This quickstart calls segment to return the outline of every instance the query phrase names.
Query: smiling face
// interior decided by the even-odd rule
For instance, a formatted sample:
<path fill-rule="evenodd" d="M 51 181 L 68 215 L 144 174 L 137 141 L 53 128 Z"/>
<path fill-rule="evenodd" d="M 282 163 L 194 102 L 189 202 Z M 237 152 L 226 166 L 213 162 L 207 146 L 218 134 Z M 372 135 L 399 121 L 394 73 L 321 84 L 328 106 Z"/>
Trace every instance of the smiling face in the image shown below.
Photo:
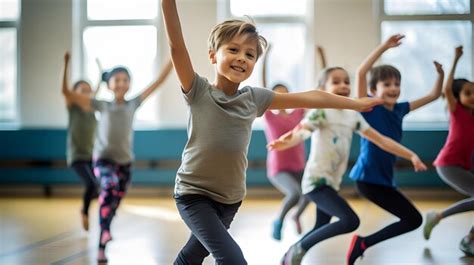
<path fill-rule="evenodd" d="M 346 97 L 350 96 L 351 89 L 350 86 L 350 79 L 348 74 L 345 70 L 337 68 L 329 72 L 328 75 L 327 79 L 323 86 L 324 90 L 330 93 L 342 96 L 346 96 Z"/>
<path fill-rule="evenodd" d="M 123 99 L 125 95 L 128 91 L 130 86 L 130 78 L 128 74 L 124 72 L 117 72 L 119 73 L 114 73 L 110 78 L 107 83 L 108 87 L 114 94 L 115 98 L 122 99 Z"/>
<path fill-rule="evenodd" d="M 470 82 L 466 82 L 465 85 L 464 83 L 459 94 L 459 100 L 460 104 L 467 108 L 471 111 L 474 111 L 474 83 Z"/>
<path fill-rule="evenodd" d="M 257 53 L 258 39 L 254 38 L 247 34 L 234 36 L 230 41 L 223 44 L 219 47 L 217 51 L 210 50 L 209 53 L 211 63 L 216 65 L 216 69 L 218 77 L 223 78 L 234 84 L 239 84 L 250 77 L 256 63 L 258 54 Z"/>
<path fill-rule="evenodd" d="M 372 94 L 377 97 L 381 98 L 384 100 L 384 104 L 388 106 L 394 106 L 396 103 L 400 95 L 400 80 L 399 80 L 395 78 L 389 78 L 391 79 L 382 80 L 377 82 L 375 90 L 372 89 Z"/>

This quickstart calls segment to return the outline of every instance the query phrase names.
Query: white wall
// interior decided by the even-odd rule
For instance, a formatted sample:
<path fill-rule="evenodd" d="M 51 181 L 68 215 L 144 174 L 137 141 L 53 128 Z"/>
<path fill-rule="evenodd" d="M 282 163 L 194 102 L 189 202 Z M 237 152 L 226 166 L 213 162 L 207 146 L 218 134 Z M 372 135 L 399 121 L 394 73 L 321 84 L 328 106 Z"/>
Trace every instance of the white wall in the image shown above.
<path fill-rule="evenodd" d="M 73 0 L 22 0 L 22 19 L 20 31 L 20 84 L 19 101 L 20 109 L 21 125 L 27 127 L 65 127 L 67 122 L 67 114 L 64 107 L 64 102 L 60 93 L 62 58 L 65 50 L 71 50 L 72 46 L 73 29 L 72 14 Z M 378 42 L 376 34 L 376 26 L 374 22 L 372 0 L 315 0 L 314 9 L 314 38 L 315 42 L 324 46 L 326 50 L 329 64 L 342 66 L 353 72 L 360 62 Z M 178 7 L 186 40 L 196 71 L 212 80 L 214 76 L 213 69 L 209 62 L 207 52 L 207 37 L 212 27 L 217 21 L 217 0 L 178 0 Z M 166 127 L 185 127 L 187 114 L 185 105 L 179 90 L 176 77 L 172 75 L 159 93 L 157 110 L 159 119 L 159 126 Z M 162 45 L 167 43 L 163 34 Z"/>

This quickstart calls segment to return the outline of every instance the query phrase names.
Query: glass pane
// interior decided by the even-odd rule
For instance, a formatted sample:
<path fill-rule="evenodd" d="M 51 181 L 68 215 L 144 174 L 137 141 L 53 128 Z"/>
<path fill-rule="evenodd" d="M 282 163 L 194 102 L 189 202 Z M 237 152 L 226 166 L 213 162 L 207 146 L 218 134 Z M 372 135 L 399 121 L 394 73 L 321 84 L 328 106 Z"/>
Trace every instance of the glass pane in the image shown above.
<path fill-rule="evenodd" d="M 159 4 L 157 0 L 132 0 L 134 1 L 126 0 L 87 0 L 87 15 L 89 19 L 94 20 L 114 20 L 137 19 L 152 19 L 156 17 L 158 9 L 158 4 Z"/>
<path fill-rule="evenodd" d="M 400 100 L 413 100 L 427 94 L 433 87 L 437 75 L 433 64 L 433 60 L 440 62 L 443 66 L 446 78 L 451 65 L 454 54 L 454 48 L 460 45 L 464 45 L 464 54 L 458 66 L 456 73 L 456 77 L 462 77 L 472 80 L 472 38 L 471 23 L 464 21 L 407 21 L 403 22 L 382 22 L 382 40 L 393 34 L 400 33 L 407 35 L 401 46 L 387 52 L 383 57 L 384 63 L 392 64 L 400 70 L 402 75 L 402 80 L 401 84 L 402 88 Z M 444 101 L 440 99 L 435 102 L 423 107 L 408 115 L 406 120 L 411 121 L 424 122 L 447 121 L 447 114 Z"/>
<path fill-rule="evenodd" d="M 231 13 L 235 16 L 242 16 L 246 15 L 253 16 L 291 16 L 304 15 L 306 10 L 307 0 L 294 0 L 290 1 L 286 0 L 231 0 L 230 5 Z"/>
<path fill-rule="evenodd" d="M 259 31 L 267 40 L 272 46 L 268 59 L 267 78 L 267 86 L 271 87 L 277 83 L 283 83 L 289 86 L 290 91 L 302 90 L 306 89 L 304 86 L 304 64 L 305 40 L 305 26 L 302 24 L 272 23 L 270 24 L 260 24 L 257 26 Z M 262 64 L 263 60 L 259 59 L 250 78 L 241 84 L 242 86 L 247 84 L 254 86 L 262 86 Z M 291 50 L 291 56 L 287 53 Z"/>
<path fill-rule="evenodd" d="M 83 34 L 84 44 L 84 62 L 86 78 L 96 81 L 99 77 L 98 68 L 96 64 L 97 57 L 106 70 L 119 65 L 125 66 L 131 71 L 131 83 L 130 90 L 127 94 L 126 98 L 132 98 L 140 92 L 157 78 L 156 64 L 157 46 L 157 32 L 155 26 L 111 26 L 109 27 L 91 27 L 86 29 Z M 147 100 L 142 107 L 138 110 L 136 118 L 139 124 L 156 124 L 157 119 L 156 98 L 152 97 Z M 103 98 L 111 101 L 114 95 L 107 89 L 104 83 L 102 88 L 98 95 L 99 98 Z"/>
<path fill-rule="evenodd" d="M 17 33 L 15 28 L 2 28 L 0 31 L 0 53 L 0 115 L 0 121 L 11 121 L 16 119 L 16 105 L 17 73 L 17 43 L 16 38 Z"/>
<path fill-rule="evenodd" d="M 395 15 L 436 14 L 470 14 L 470 0 L 385 0 L 384 5 L 385 13 L 389 15 Z"/>
<path fill-rule="evenodd" d="M 19 16 L 19 0 L 0 0 L 0 20 L 6 21 L 10 21 L 17 20 Z"/>

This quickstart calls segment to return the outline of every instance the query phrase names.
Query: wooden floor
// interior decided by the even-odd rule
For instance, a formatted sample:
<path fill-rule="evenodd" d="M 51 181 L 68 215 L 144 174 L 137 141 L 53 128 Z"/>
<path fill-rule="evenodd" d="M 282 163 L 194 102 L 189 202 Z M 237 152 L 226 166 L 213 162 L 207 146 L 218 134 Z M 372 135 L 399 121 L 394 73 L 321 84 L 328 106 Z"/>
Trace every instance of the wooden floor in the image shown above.
<path fill-rule="evenodd" d="M 44 199 L 0 198 L 0 265 L 75 264 L 95 264 L 98 235 L 97 213 L 97 204 L 93 205 L 91 211 L 91 231 L 87 233 L 81 230 L 79 220 L 80 199 L 62 198 Z M 167 198 L 126 198 L 113 224 L 112 233 L 114 237 L 108 248 L 109 264 L 161 264 L 171 264 L 176 254 L 187 239 L 189 232 L 181 220 L 171 199 Z M 435 229 L 429 242 L 422 238 L 421 228 L 409 234 L 381 243 L 367 251 L 363 260 L 356 264 L 375 264 L 379 265 L 398 264 L 474 264 L 474 259 L 465 258 L 458 248 L 458 243 L 469 230 L 473 222 L 474 213 L 468 213 L 447 218 Z M 282 255 L 290 245 L 299 238 L 290 222 L 285 228 L 282 242 L 273 241 L 270 236 L 270 225 L 279 206 L 279 200 L 246 199 L 231 228 L 231 233 L 240 245 L 249 264 L 264 265 L 278 264 Z M 312 248 L 303 260 L 303 264 L 343 264 L 351 235 L 344 235 L 326 241 Z M 357 232 L 364 235 L 394 221 L 393 217 L 364 200 L 353 199 L 349 201 L 361 218 L 361 225 Z M 450 204 L 450 200 L 436 201 L 419 200 L 415 203 L 423 213 L 432 208 L 442 208 Z M 314 208 L 312 204 L 305 212 L 303 220 L 304 228 L 309 229 L 314 223 Z M 204 264 L 214 264 L 212 258 L 208 258 Z"/>

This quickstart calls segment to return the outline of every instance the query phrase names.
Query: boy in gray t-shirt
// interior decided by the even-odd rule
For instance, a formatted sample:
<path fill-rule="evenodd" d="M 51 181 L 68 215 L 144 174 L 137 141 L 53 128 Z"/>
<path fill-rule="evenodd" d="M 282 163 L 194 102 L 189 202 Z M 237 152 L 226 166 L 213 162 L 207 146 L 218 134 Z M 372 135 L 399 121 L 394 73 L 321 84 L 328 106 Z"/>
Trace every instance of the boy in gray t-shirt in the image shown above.
<path fill-rule="evenodd" d="M 315 90 L 301 93 L 280 94 L 248 86 L 238 90 L 240 83 L 249 78 L 258 59 L 266 45 L 265 39 L 260 36 L 252 23 L 239 20 L 229 20 L 214 26 L 209 38 L 209 56 L 211 63 L 215 65 L 216 77 L 212 84 L 195 73 L 183 38 L 175 0 L 162 0 L 162 9 L 174 66 L 190 111 L 188 126 L 188 141 L 183 154 L 182 163 L 176 177 L 175 196 L 178 210 L 185 223 L 192 231 L 191 237 L 178 255 L 174 264 L 201 264 L 205 257 L 211 253 L 217 264 L 247 264 L 240 248 L 227 231 L 245 195 L 245 171 L 247 167 L 247 152 L 251 131 L 251 124 L 256 117 L 262 115 L 266 109 L 317 108 L 346 108 L 358 110 L 368 109 L 381 102 L 377 99 L 367 99 L 354 100 Z"/>

